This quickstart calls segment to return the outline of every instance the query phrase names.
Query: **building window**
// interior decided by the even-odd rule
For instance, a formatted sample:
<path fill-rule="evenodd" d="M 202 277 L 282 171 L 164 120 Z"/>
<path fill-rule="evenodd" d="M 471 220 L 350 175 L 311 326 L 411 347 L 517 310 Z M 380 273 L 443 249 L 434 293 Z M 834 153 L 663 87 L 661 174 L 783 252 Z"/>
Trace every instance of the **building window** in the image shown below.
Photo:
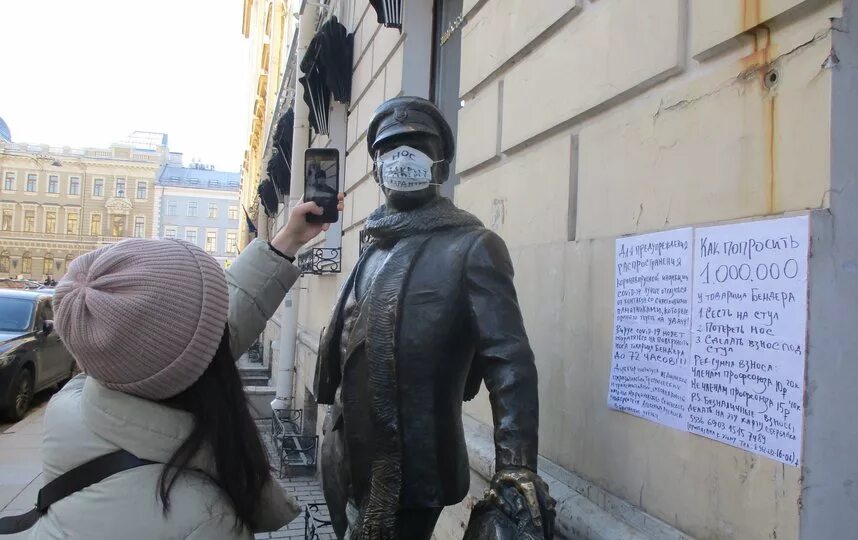
<path fill-rule="evenodd" d="M 56 234 L 56 223 L 57 213 L 54 211 L 46 211 L 45 218 L 45 233 Z"/>
<path fill-rule="evenodd" d="M 176 201 L 169 201 L 167 205 L 167 215 L 170 216 L 176 216 L 177 214 L 177 205 Z"/>
<path fill-rule="evenodd" d="M 209 205 L 208 216 L 211 219 L 216 219 L 218 216 L 218 207 L 217 203 L 210 203 Z"/>
<path fill-rule="evenodd" d="M 46 253 L 44 257 L 43 268 L 43 274 L 46 276 L 53 274 L 53 269 L 54 261 L 52 253 Z"/>
<path fill-rule="evenodd" d="M 35 232 L 35 210 L 25 210 L 24 215 L 24 232 Z"/>
<path fill-rule="evenodd" d="M 226 239 L 226 252 L 229 254 L 236 254 L 238 250 L 237 243 L 237 232 L 227 232 Z"/>
<path fill-rule="evenodd" d="M 147 198 L 147 194 L 148 186 L 145 181 L 137 181 L 137 188 L 136 197 L 139 201 Z"/>
<path fill-rule="evenodd" d="M 113 215 L 111 221 L 111 235 L 114 237 L 121 237 L 125 236 L 125 216 L 121 215 Z"/>
<path fill-rule="evenodd" d="M 22 274 L 31 274 L 32 270 L 32 258 L 30 252 L 25 252 L 22 256 Z"/>
<path fill-rule="evenodd" d="M 134 224 L 134 237 L 139 238 L 143 238 L 145 234 L 145 218 L 141 216 L 136 216 Z"/>
<path fill-rule="evenodd" d="M 14 212 L 10 209 L 3 209 L 2 214 L 2 231 L 12 231 Z"/>
<path fill-rule="evenodd" d="M 6 191 L 15 191 L 15 186 L 16 174 L 12 172 L 7 172 L 5 175 L 3 189 Z"/>
<path fill-rule="evenodd" d="M 67 271 L 74 258 L 71 254 L 67 254 L 65 258 L 65 270 Z"/>
<path fill-rule="evenodd" d="M 186 229 L 186 241 L 193 244 L 197 245 L 197 230 L 195 229 Z"/>
<path fill-rule="evenodd" d="M 126 193 L 126 178 L 116 178 L 115 189 L 115 197 L 120 198 L 124 198 Z"/>
<path fill-rule="evenodd" d="M 90 236 L 100 236 L 102 233 L 102 222 L 100 214 L 91 214 L 90 231 Z"/>
<path fill-rule="evenodd" d="M 228 209 L 228 218 L 231 220 L 237 220 L 238 218 L 238 207 L 236 206 L 230 206 Z"/>
<path fill-rule="evenodd" d="M 35 193 L 37 190 L 37 174 L 27 174 L 26 191 L 28 192 Z"/>
<path fill-rule="evenodd" d="M 73 235 L 77 235 L 79 230 L 78 223 L 78 213 L 69 213 L 67 216 L 67 227 L 66 234 Z"/>
<path fill-rule="evenodd" d="M 198 215 L 197 202 L 189 202 L 187 208 L 187 216 L 190 217 L 195 217 Z"/>
<path fill-rule="evenodd" d="M 80 178 L 73 176 L 69 178 L 69 192 L 68 190 L 69 195 L 80 195 Z"/>
<path fill-rule="evenodd" d="M 2 250 L 4 251 L 0 251 L 0 273 L 9 273 L 11 265 L 10 257 L 8 251 Z"/>
<path fill-rule="evenodd" d="M 48 193 L 60 193 L 60 177 L 54 174 L 48 176 Z"/>
<path fill-rule="evenodd" d="M 93 182 L 92 191 L 92 197 L 104 197 L 104 179 L 100 178 L 96 178 Z"/>
<path fill-rule="evenodd" d="M 178 234 L 178 228 L 175 226 L 169 226 L 165 227 L 165 238 L 170 239 L 176 239 Z"/>
<path fill-rule="evenodd" d="M 208 231 L 206 235 L 206 243 L 205 248 L 207 252 L 211 253 L 215 253 L 217 250 L 217 231 Z"/>

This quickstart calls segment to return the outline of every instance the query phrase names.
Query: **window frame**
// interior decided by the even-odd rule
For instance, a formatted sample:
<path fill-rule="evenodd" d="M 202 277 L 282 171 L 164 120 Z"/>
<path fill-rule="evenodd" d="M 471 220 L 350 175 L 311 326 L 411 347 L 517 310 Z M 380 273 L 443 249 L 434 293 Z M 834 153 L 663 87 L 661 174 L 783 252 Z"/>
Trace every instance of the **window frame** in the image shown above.
<path fill-rule="evenodd" d="M 3 175 L 3 183 L 2 190 L 5 192 L 15 192 L 17 187 L 17 171 L 5 171 Z M 7 187 L 7 182 L 11 182 L 11 187 Z"/>
<path fill-rule="evenodd" d="M 198 205 L 197 201 L 188 201 L 186 209 L 186 217 L 198 217 Z M 191 212 L 193 207 L 193 213 Z"/>
<path fill-rule="evenodd" d="M 148 200 L 148 182 L 144 180 L 136 180 L 135 199 L 138 200 Z M 141 185 L 143 189 L 143 197 L 140 196 L 141 192 Z"/>
<path fill-rule="evenodd" d="M 60 175 L 48 175 L 48 179 L 47 192 L 50 195 L 60 195 Z M 56 183 L 53 186 L 56 190 L 52 191 L 52 179 L 56 179 Z"/>
<path fill-rule="evenodd" d="M 82 187 L 81 177 L 77 176 L 70 176 L 69 178 L 67 194 L 71 196 L 79 197 L 81 193 L 81 185 Z M 74 185 L 76 188 L 76 192 L 71 191 Z"/>
<path fill-rule="evenodd" d="M 38 194 L 38 173 L 27 173 L 25 184 L 25 188 L 24 192 L 28 194 Z M 30 183 L 32 180 L 34 189 L 30 191 Z M 30 178 L 34 176 L 36 178 Z"/>
<path fill-rule="evenodd" d="M 32 233 L 36 232 L 36 209 L 26 209 L 25 207 L 24 212 L 22 226 L 22 232 Z M 28 228 L 28 218 L 31 218 L 31 220 Z"/>
<path fill-rule="evenodd" d="M 103 229 L 104 223 L 102 213 L 98 212 L 93 212 L 90 214 L 89 231 L 89 236 L 103 236 Z M 99 228 L 97 232 L 93 232 L 93 219 L 98 216 Z"/>
<path fill-rule="evenodd" d="M 94 178 L 91 188 L 91 196 L 94 198 L 104 198 L 105 184 L 105 178 Z M 99 192 L 97 195 L 96 190 L 97 186 L 99 188 Z"/>
<path fill-rule="evenodd" d="M 132 237 L 137 238 L 145 238 L 146 236 L 145 232 L 146 226 L 146 221 L 145 216 L 139 215 L 135 215 L 132 230 Z M 139 234 L 138 233 L 138 226 L 140 227 Z"/>
<path fill-rule="evenodd" d="M 14 230 L 15 212 L 15 208 L 3 208 L 0 211 L 0 231 L 6 232 L 10 232 Z M 8 223 L 10 227 L 6 228 L 4 223 L 7 212 L 10 218 Z"/>
<path fill-rule="evenodd" d="M 206 234 L 204 246 L 204 250 L 208 253 L 213 255 L 218 253 L 218 243 L 219 237 L 218 230 L 214 229 L 207 229 Z M 209 249 L 209 241 L 213 239 L 213 249 Z"/>
<path fill-rule="evenodd" d="M 65 235 L 78 235 L 80 231 L 80 212 L 74 211 L 66 211 L 66 220 Z M 75 229 L 73 232 L 70 228 L 70 224 L 72 223 L 71 217 L 74 216 Z"/>
<path fill-rule="evenodd" d="M 117 198 L 126 198 L 127 192 L 127 178 L 123 177 L 115 177 L 114 184 L 114 196 Z M 120 181 L 123 187 L 121 194 L 119 189 Z"/>

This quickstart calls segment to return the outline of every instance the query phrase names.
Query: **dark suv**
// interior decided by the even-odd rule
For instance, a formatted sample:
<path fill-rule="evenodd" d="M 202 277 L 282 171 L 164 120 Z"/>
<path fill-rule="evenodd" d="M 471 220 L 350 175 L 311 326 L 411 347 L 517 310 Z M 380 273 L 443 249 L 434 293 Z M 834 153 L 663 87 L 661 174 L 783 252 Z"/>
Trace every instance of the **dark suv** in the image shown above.
<path fill-rule="evenodd" d="M 71 355 L 62 344 L 53 326 L 52 296 L 39 291 L 28 291 L 0 289 L 0 407 L 10 420 L 17 421 L 25 415 L 36 392 L 67 381 L 74 374 L 75 363 Z"/>

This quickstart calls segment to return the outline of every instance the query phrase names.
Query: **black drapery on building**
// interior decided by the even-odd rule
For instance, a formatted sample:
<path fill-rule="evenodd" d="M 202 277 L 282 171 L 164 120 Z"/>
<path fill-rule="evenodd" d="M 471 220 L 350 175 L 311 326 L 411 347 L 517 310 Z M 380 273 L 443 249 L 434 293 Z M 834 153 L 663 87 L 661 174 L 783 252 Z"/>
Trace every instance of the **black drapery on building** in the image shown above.
<path fill-rule="evenodd" d="M 354 34 L 348 34 L 346 29 L 334 16 L 324 23 L 312 40 L 301 62 L 301 70 L 305 75 L 299 79 L 304 91 L 304 99 L 310 110 L 310 124 L 317 133 L 329 135 L 329 109 L 332 98 L 340 103 L 350 103 L 353 44 Z"/>
<path fill-rule="evenodd" d="M 402 26 L 402 0 L 370 0 L 370 3 L 377 13 L 377 22 L 389 28 L 398 28 L 401 32 Z"/>
<path fill-rule="evenodd" d="M 291 107 L 283 114 L 278 122 L 274 133 L 272 154 L 267 167 L 268 177 L 273 183 L 281 198 L 288 197 L 290 193 L 291 171 L 291 158 L 294 122 L 294 112 Z"/>
<path fill-rule="evenodd" d="M 258 194 L 263 205 L 265 212 L 268 217 L 272 217 L 276 216 L 279 202 L 274 184 L 269 180 L 265 180 L 258 185 Z"/>

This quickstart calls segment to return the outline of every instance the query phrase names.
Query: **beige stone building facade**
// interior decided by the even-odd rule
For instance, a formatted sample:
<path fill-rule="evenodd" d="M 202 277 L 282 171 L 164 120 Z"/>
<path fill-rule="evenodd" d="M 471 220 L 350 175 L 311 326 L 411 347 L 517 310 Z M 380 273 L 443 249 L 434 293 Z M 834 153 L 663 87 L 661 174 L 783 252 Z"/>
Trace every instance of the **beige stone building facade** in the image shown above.
<path fill-rule="evenodd" d="M 243 0 L 242 34 L 251 41 L 251 70 L 250 77 L 253 87 L 248 106 L 251 121 L 242 169 L 240 198 L 242 206 L 255 223 L 258 218 L 257 188 L 264 175 L 264 168 L 270 149 L 269 138 L 273 131 L 273 119 L 278 118 L 281 112 L 280 107 L 293 93 L 278 94 L 280 87 L 289 88 L 290 83 L 283 80 L 289 58 L 288 52 L 294 41 L 297 22 L 294 13 L 295 0 Z M 242 219 L 240 225 L 239 246 L 242 250 L 250 240 L 246 220 Z"/>
<path fill-rule="evenodd" d="M 22 277 L 40 281 L 49 276 L 59 279 L 66 271 L 70 262 L 79 255 L 105 245 L 130 237 L 150 238 L 155 236 L 155 184 L 162 163 L 169 158 L 166 142 L 159 133 L 157 139 L 144 144 L 138 139 L 115 144 L 108 148 L 92 148 L 80 149 L 8 142 L 0 142 L 0 259 L 0 277 Z"/>
<path fill-rule="evenodd" d="M 541 469 L 558 501 L 558 537 L 580 538 L 822 539 L 854 537 L 858 522 L 856 498 L 858 431 L 851 417 L 858 404 L 853 385 L 858 378 L 858 340 L 852 327 L 858 315 L 858 243 L 855 140 L 858 135 L 858 4 L 853 0 L 550 0 L 531 3 L 506 0 L 405 1 L 402 32 L 381 26 L 365 0 L 344 0 L 303 5 L 324 19 L 335 13 L 355 37 L 351 102 L 343 115 L 332 114 L 331 137 L 313 137 L 312 145 L 339 148 L 344 163 L 342 181 L 348 195 L 342 225 L 342 273 L 302 277 L 293 402 L 311 408 L 317 342 L 341 284 L 359 257 L 362 220 L 383 201 L 367 154 L 365 132 L 373 111 L 383 100 L 402 94 L 424 96 L 438 102 L 458 134 L 458 157 L 445 193 L 503 237 L 512 253 L 520 302 L 539 371 L 541 410 L 540 439 Z M 803 457 L 797 467 L 610 409 L 607 405 L 612 353 L 615 240 L 623 236 L 689 226 L 731 223 L 789 215 L 808 215 L 811 223 L 810 290 Z M 466 406 L 465 422 L 473 471 L 471 495 L 461 505 L 444 510 L 435 536 L 460 539 L 469 510 L 492 475 L 491 407 L 485 394 Z M 318 411 L 318 433 L 325 413 Z"/>

